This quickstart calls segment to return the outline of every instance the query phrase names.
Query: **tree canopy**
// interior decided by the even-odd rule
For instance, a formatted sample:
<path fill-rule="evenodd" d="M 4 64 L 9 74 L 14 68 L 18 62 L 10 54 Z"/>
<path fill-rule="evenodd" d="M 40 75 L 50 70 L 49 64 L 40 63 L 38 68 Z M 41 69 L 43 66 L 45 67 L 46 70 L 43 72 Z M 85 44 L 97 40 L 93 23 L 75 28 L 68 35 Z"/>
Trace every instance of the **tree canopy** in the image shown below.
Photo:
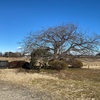
<path fill-rule="evenodd" d="M 36 32 L 32 32 L 24 38 L 24 39 L 21 44 L 21 46 L 24 52 L 29 52 L 33 51 L 33 49 L 39 48 L 41 47 L 48 48 L 54 55 L 59 54 L 65 53 L 68 54 L 75 53 L 86 54 L 90 54 L 96 51 L 98 51 L 98 49 L 100 45 L 100 35 L 98 35 L 94 33 L 89 34 L 86 32 L 79 31 L 78 26 L 72 23 L 68 23 L 70 24 L 65 24 L 53 27 L 46 29 L 41 30 Z"/>

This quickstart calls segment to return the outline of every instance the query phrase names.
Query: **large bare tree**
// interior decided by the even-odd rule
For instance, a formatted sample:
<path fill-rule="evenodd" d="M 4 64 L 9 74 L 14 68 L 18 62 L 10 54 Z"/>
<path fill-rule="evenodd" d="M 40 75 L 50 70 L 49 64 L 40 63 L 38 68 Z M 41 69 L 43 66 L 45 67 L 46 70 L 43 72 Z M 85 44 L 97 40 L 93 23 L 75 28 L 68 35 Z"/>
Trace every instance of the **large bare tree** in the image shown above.
<path fill-rule="evenodd" d="M 93 33 L 89 34 L 86 32 L 79 31 L 77 25 L 76 25 L 72 23 L 68 24 L 61 25 L 54 27 L 43 30 L 36 32 L 32 32 L 28 35 L 26 36 L 24 40 L 23 40 L 21 45 L 23 50 L 27 52 L 31 52 L 33 49 L 40 48 L 47 48 L 53 52 L 54 54 L 54 55 L 63 53 L 64 52 L 68 54 L 73 53 L 77 53 L 75 52 L 82 54 L 87 54 L 92 53 L 98 50 L 98 49 L 100 45 L 100 35 L 95 34 Z"/>

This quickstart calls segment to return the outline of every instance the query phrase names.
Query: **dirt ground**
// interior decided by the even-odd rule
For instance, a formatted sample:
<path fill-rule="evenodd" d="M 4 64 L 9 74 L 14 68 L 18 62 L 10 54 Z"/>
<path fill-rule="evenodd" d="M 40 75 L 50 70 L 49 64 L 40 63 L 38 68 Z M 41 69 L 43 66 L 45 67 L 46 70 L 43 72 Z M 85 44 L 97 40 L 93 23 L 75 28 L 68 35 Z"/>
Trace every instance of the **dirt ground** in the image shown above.
<path fill-rule="evenodd" d="M 51 94 L 50 96 L 50 94 L 43 91 L 40 91 L 34 87 L 35 88 L 30 89 L 19 85 L 12 84 L 8 82 L 9 83 L 3 82 L 0 81 L 0 100 L 53 100 L 49 98 L 53 98 Z"/>
<path fill-rule="evenodd" d="M 21 72 L 17 69 L 0 69 L 0 100 L 58 100 L 58 95 L 55 93 L 53 93 L 47 90 L 43 90 L 47 88 L 44 86 L 43 87 L 40 85 L 44 85 L 46 81 L 47 80 L 49 79 L 50 81 L 52 80 L 54 81 L 59 79 L 50 75 L 44 75 L 40 73 L 30 73 L 24 72 L 26 71 Z M 41 83 L 42 82 L 44 83 Z"/>

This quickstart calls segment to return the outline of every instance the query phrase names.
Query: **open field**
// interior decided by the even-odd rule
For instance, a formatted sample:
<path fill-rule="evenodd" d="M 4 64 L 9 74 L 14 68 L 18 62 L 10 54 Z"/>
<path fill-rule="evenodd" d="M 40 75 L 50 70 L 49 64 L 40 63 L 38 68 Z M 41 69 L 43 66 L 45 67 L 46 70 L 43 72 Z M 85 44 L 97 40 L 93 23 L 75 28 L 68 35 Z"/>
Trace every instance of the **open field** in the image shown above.
<path fill-rule="evenodd" d="M 39 91 L 46 94 L 45 95 L 45 96 L 40 98 L 39 100 L 100 100 L 100 64 L 100 58 L 89 58 L 91 59 L 86 58 L 82 58 L 80 59 L 84 64 L 84 68 L 80 69 L 69 69 L 63 70 L 59 72 L 54 70 L 41 70 L 41 72 L 33 71 L 31 70 L 26 72 L 24 69 L 0 69 L 0 81 L 12 84 L 14 85 L 27 87 L 29 90 L 36 89 L 38 92 L 39 94 Z M 26 58 L 20 58 L 15 59 L 8 58 L 2 60 L 6 60 L 8 59 L 9 61 L 16 60 L 23 60 Z M 49 98 L 44 98 L 47 97 Z M 88 68 L 89 66 L 89 70 Z M 37 95 L 39 95 L 38 93 Z M 34 95 L 34 92 L 33 93 Z"/>
<path fill-rule="evenodd" d="M 9 62 L 13 61 L 24 60 L 29 62 L 30 58 L 26 57 L 0 57 L 0 60 L 8 60 Z"/>
<path fill-rule="evenodd" d="M 96 69 L 100 69 L 100 57 L 86 57 L 88 58 L 85 57 L 81 58 L 83 57 L 79 58 L 78 59 L 82 61 L 84 66 L 82 67 L 85 68 Z"/>
<path fill-rule="evenodd" d="M 26 72 L 25 70 L 21 69 L 1 69 L 0 72 L 0 81 L 8 83 L 19 86 L 23 86 L 29 88 L 29 90 L 32 89 L 34 90 L 35 89 L 44 93 L 47 93 L 45 94 L 46 98 L 47 96 L 49 93 L 49 97 L 45 99 L 45 98 L 41 98 L 40 100 L 100 100 L 100 70 L 88 69 L 73 69 L 63 70 L 59 72 L 57 71 L 53 71 L 49 70 L 45 71 L 44 70 L 38 73 L 34 71 L 32 71 Z M 33 93 L 34 95 L 34 92 Z"/>

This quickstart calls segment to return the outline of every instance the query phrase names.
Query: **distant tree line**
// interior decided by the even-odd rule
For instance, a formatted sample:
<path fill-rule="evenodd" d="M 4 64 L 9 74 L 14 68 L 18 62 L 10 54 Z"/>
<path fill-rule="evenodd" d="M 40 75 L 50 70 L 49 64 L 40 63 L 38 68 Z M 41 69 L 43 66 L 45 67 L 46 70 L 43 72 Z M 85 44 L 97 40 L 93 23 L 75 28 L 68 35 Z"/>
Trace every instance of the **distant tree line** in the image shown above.
<path fill-rule="evenodd" d="M 6 52 L 4 53 L 0 52 L 0 57 L 21 57 L 25 55 L 19 52 Z"/>

